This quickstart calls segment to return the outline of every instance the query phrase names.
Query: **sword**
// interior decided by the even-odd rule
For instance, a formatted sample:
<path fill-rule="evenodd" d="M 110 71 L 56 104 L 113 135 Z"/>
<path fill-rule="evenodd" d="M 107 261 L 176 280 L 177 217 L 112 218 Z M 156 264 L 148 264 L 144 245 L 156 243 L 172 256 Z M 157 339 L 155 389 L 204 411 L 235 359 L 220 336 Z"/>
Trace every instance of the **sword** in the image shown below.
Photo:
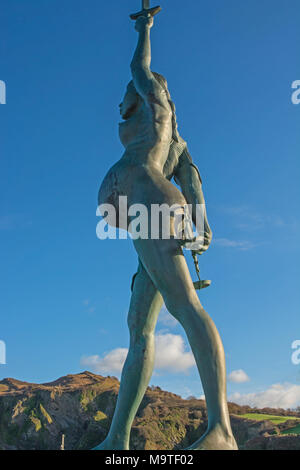
<path fill-rule="evenodd" d="M 132 20 L 136 20 L 138 17 L 143 16 L 149 16 L 147 15 L 153 16 L 157 14 L 157 13 L 161 11 L 161 7 L 159 6 L 155 6 L 157 7 L 150 8 L 150 0 L 142 0 L 142 9 L 140 12 L 133 14 L 129 15 Z"/>

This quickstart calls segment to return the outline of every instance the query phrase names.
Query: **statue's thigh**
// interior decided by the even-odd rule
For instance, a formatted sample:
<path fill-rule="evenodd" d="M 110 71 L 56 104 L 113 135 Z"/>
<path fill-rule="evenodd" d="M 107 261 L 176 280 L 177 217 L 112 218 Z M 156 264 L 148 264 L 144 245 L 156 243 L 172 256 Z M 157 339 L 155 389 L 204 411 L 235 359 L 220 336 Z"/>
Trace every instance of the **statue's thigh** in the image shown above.
<path fill-rule="evenodd" d="M 161 295 L 157 289 L 140 261 L 139 264 L 138 270 L 134 278 L 132 288 L 132 293 L 128 318 L 128 323 L 130 330 L 142 333 L 152 332 L 154 329 L 156 324 L 157 318 L 163 304 L 163 300 Z"/>

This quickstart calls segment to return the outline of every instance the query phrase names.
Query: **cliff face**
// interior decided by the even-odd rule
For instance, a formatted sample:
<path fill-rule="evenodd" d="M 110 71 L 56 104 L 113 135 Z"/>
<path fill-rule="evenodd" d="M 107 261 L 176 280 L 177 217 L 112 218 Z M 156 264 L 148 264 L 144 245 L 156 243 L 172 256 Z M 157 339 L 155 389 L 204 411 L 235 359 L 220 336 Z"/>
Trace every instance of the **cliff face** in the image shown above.
<path fill-rule="evenodd" d="M 61 435 L 65 433 L 65 449 L 83 449 L 88 448 L 105 437 L 114 408 L 118 392 L 119 383 L 117 379 L 109 377 L 105 378 L 87 372 L 82 374 L 66 376 L 51 383 L 39 385 L 20 382 L 13 379 L 6 379 L 0 382 L 0 448 L 5 449 L 60 449 Z"/>
<path fill-rule="evenodd" d="M 0 449 L 60 449 L 61 437 L 65 433 L 65 449 L 90 449 L 103 440 L 108 432 L 118 394 L 119 382 L 115 377 L 104 377 L 87 372 L 63 377 L 53 382 L 39 385 L 22 382 L 12 379 L 5 379 L 0 382 Z M 207 420 L 205 401 L 195 399 L 185 400 L 177 395 L 163 391 L 157 387 L 148 389 L 135 420 L 131 436 L 131 449 L 161 450 L 184 449 L 199 437 L 206 430 Z M 239 405 L 229 404 L 233 431 L 240 447 L 254 449 L 272 449 L 277 448 L 300 449 L 300 436 L 286 436 L 274 435 L 278 430 L 275 425 L 267 421 L 259 422 L 239 417 L 243 410 Z"/>

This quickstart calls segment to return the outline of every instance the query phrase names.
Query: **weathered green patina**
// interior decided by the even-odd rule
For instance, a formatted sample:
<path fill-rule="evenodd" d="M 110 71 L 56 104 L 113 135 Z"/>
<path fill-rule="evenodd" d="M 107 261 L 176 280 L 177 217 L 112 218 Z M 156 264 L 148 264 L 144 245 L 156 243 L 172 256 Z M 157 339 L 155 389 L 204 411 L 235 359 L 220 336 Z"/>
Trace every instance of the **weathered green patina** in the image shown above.
<path fill-rule="evenodd" d="M 188 449 L 238 449 L 231 430 L 226 397 L 226 372 L 223 345 L 214 323 L 202 306 L 195 289 L 182 249 L 182 244 L 176 239 L 140 239 L 133 241 L 139 260 L 138 272 L 134 279 L 128 319 L 130 334 L 130 347 L 122 373 L 121 383 L 113 420 L 107 438 L 95 450 L 109 450 L 128 449 L 131 426 L 152 374 L 154 363 L 154 332 L 159 312 L 164 302 L 168 310 L 183 326 L 196 361 L 206 399 L 208 416 L 208 430 Z M 153 24 L 153 17 L 159 10 L 149 8 L 149 2 L 144 1 L 142 12 L 132 16 L 138 36 L 138 42 L 131 64 L 132 78 L 119 109 L 124 120 L 119 126 L 119 136 L 125 148 L 123 156 L 109 171 L 103 181 L 99 191 L 99 204 L 109 203 L 117 207 L 119 195 L 128 197 L 128 205 L 143 204 L 147 207 L 154 203 L 171 205 L 205 204 L 199 171 L 193 162 L 185 142 L 178 133 L 175 110 L 164 77 L 151 71 L 150 30 Z M 205 212 L 204 217 L 204 244 L 197 254 L 202 254 L 209 246 L 212 236 Z M 170 181 L 173 176 L 181 187 L 181 191 Z M 203 281 L 198 287 L 206 287 L 209 281 Z"/>

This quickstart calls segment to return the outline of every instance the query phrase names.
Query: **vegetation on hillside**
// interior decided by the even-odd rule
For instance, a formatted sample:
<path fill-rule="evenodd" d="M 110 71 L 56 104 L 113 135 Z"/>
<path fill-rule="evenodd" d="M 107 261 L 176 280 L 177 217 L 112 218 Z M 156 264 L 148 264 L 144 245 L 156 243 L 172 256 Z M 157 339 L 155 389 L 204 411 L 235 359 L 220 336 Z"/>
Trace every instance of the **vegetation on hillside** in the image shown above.
<path fill-rule="evenodd" d="M 51 383 L 38 385 L 22 382 L 12 379 L 5 379 L 0 382 L 0 449 L 60 449 L 61 437 L 65 433 L 65 449 L 91 449 L 105 438 L 111 423 L 118 394 L 119 382 L 115 377 L 104 377 L 87 372 L 63 377 Z M 161 390 L 159 387 L 149 387 L 142 402 L 132 428 L 130 449 L 163 450 L 184 449 L 190 445 L 205 432 L 207 425 L 207 415 L 205 401 L 191 397 L 186 400 L 175 394 Z M 232 428 L 240 449 L 264 449 L 285 448 L 300 449 L 300 413 L 269 409 L 258 410 L 229 403 Z"/>

